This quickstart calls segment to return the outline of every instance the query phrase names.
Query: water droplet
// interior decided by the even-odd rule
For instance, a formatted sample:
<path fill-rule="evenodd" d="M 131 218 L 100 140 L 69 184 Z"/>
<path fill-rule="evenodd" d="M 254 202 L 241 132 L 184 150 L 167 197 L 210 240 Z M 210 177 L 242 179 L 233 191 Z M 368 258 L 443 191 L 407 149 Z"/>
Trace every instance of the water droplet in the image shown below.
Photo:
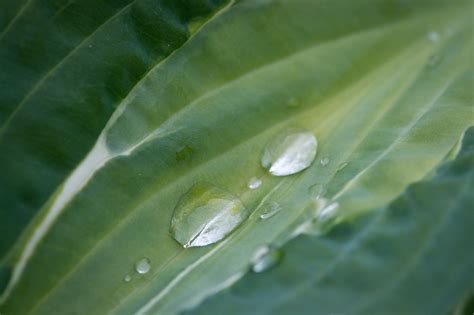
<path fill-rule="evenodd" d="M 344 169 L 348 164 L 348 162 L 342 162 L 344 163 L 339 164 L 338 168 L 337 166 L 336 172 L 338 172 Z"/>
<path fill-rule="evenodd" d="M 427 34 L 427 38 L 432 42 L 434 43 L 439 41 L 440 38 L 439 34 L 435 31 L 429 31 Z"/>
<path fill-rule="evenodd" d="M 190 146 L 186 145 L 185 146 L 179 149 L 175 154 L 176 160 L 177 162 L 181 162 L 187 160 L 189 160 L 192 155 L 194 150 L 190 147 Z"/>
<path fill-rule="evenodd" d="M 136 262 L 135 267 L 136 272 L 140 274 L 145 274 L 149 271 L 151 267 L 150 263 L 151 263 L 149 259 L 147 258 L 143 258 Z"/>
<path fill-rule="evenodd" d="M 322 166 L 326 166 L 330 161 L 331 160 L 327 157 L 325 157 L 326 158 L 322 158 L 320 161 L 320 163 Z"/>
<path fill-rule="evenodd" d="M 316 184 L 309 187 L 309 192 L 313 199 L 319 199 L 325 195 L 326 191 L 326 190 L 322 184 Z"/>
<path fill-rule="evenodd" d="M 297 173 L 307 168 L 311 165 L 315 158 L 317 150 L 317 141 L 315 136 L 311 132 L 303 131 L 297 132 L 289 132 L 278 135 L 275 139 L 268 143 L 264 151 L 261 159 L 261 163 L 264 168 L 268 169 L 271 174 L 275 176 L 284 176 Z"/>
<path fill-rule="evenodd" d="M 259 217 L 264 220 L 268 219 L 272 217 L 281 211 L 282 207 L 276 202 L 272 202 L 271 204 L 267 205 L 267 206 L 263 212 L 261 213 Z"/>
<path fill-rule="evenodd" d="M 289 99 L 287 104 L 288 106 L 289 107 L 294 108 L 300 106 L 300 102 L 297 98 L 293 97 Z"/>
<path fill-rule="evenodd" d="M 339 203 L 335 202 L 331 203 L 320 210 L 317 216 L 317 219 L 323 221 L 332 218 L 336 214 L 337 210 L 339 207 Z"/>
<path fill-rule="evenodd" d="M 251 178 L 248 184 L 249 189 L 256 189 L 260 187 L 262 183 L 262 180 L 256 177 L 252 177 L 254 178 Z"/>
<path fill-rule="evenodd" d="M 430 66 L 434 66 L 438 64 L 440 62 L 441 58 L 440 59 L 439 55 L 435 54 L 431 56 L 430 57 L 428 60 L 428 65 Z"/>
<path fill-rule="evenodd" d="M 181 198 L 175 208 L 171 222 L 170 232 L 174 238 L 186 248 L 198 246 L 203 246 L 215 243 L 224 238 L 245 220 L 249 214 L 239 199 L 226 191 L 205 183 L 197 183 Z"/>
<path fill-rule="evenodd" d="M 252 256 L 251 261 L 252 267 L 252 271 L 259 273 L 265 271 L 274 266 L 281 260 L 282 255 L 281 251 L 278 250 L 270 246 L 266 245 L 262 245 L 255 250 Z"/>
<path fill-rule="evenodd" d="M 124 278 L 123 280 L 126 282 L 130 282 L 132 278 L 131 276 L 127 274 Z"/>

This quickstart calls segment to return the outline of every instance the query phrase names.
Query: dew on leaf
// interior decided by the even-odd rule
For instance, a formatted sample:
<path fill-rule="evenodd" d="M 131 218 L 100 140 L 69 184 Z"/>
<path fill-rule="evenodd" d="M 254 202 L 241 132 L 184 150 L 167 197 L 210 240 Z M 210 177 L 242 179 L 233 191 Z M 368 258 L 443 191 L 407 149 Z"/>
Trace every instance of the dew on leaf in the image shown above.
<path fill-rule="evenodd" d="M 186 193 L 180 199 L 175 208 L 171 222 L 170 231 L 174 239 L 178 241 L 185 248 L 192 247 L 203 246 L 215 243 L 223 239 L 245 220 L 249 214 L 243 205 L 239 198 L 222 189 L 206 183 L 197 183 Z"/>
<path fill-rule="evenodd" d="M 262 155 L 261 163 L 264 168 L 268 169 L 271 174 L 275 176 L 284 176 L 297 173 L 309 167 L 315 159 L 317 151 L 317 140 L 313 133 L 306 131 L 294 131 L 280 134 L 267 144 Z"/>
<path fill-rule="evenodd" d="M 253 272 L 258 273 L 265 271 L 276 265 L 280 261 L 282 257 L 281 251 L 274 248 L 268 245 L 262 245 L 255 250 L 250 260 Z"/>
<path fill-rule="evenodd" d="M 428 65 L 430 66 L 434 66 L 438 64 L 439 63 L 441 59 L 439 55 L 435 54 L 431 56 L 430 56 L 428 60 Z"/>
<path fill-rule="evenodd" d="M 427 34 L 427 38 L 432 42 L 434 43 L 439 41 L 440 37 L 438 32 L 434 31 L 429 31 Z"/>
<path fill-rule="evenodd" d="M 335 202 L 333 202 L 323 208 L 318 212 L 317 217 L 318 220 L 324 221 L 331 218 L 335 216 L 336 212 L 339 207 L 339 203 Z"/>
<path fill-rule="evenodd" d="M 325 157 L 326 158 L 322 158 L 320 161 L 320 163 L 322 166 L 326 166 L 330 161 L 331 160 L 327 157 Z"/>
<path fill-rule="evenodd" d="M 316 184 L 309 187 L 309 192 L 312 198 L 317 199 L 319 199 L 325 195 L 326 191 L 326 190 L 322 184 Z"/>
<path fill-rule="evenodd" d="M 132 278 L 131 276 L 127 274 L 124 278 L 123 280 L 126 282 L 130 282 Z"/>
<path fill-rule="evenodd" d="M 143 258 L 136 262 L 135 267 L 136 272 L 140 274 L 146 274 L 151 268 L 150 260 L 147 258 Z"/>
<path fill-rule="evenodd" d="M 248 188 L 251 189 L 256 189 L 260 187 L 262 183 L 262 180 L 256 177 L 252 177 L 249 182 L 248 184 Z"/>
<path fill-rule="evenodd" d="M 272 217 L 282 210 L 282 207 L 276 202 L 272 202 L 271 204 L 267 204 L 264 211 L 259 215 L 260 219 L 264 220 L 268 219 Z"/>
<path fill-rule="evenodd" d="M 175 155 L 176 159 L 177 162 L 181 162 L 187 160 L 189 160 L 192 155 L 194 150 L 190 146 L 186 145 L 176 151 Z"/>

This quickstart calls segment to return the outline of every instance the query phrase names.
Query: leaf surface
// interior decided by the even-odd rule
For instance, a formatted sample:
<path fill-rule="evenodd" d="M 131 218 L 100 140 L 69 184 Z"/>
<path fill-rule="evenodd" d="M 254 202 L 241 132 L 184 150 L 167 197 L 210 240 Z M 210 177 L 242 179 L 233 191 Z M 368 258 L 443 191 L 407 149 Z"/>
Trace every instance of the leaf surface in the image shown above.
<path fill-rule="evenodd" d="M 342 224 L 323 237 L 302 235 L 284 245 L 284 259 L 279 266 L 263 274 L 250 273 L 230 288 L 214 296 L 196 309 L 185 314 L 312 314 L 448 314 L 458 302 L 471 295 L 474 289 L 473 273 L 474 259 L 471 230 L 474 223 L 474 214 L 472 210 L 474 182 L 474 127 L 470 127 L 464 138 L 462 150 L 456 160 L 443 165 L 432 179 L 411 185 L 402 195 L 385 207 L 375 210 L 368 216 L 353 222 Z"/>
<path fill-rule="evenodd" d="M 174 314 L 198 304 L 202 299 L 234 281 L 248 268 L 248 260 L 255 248 L 263 243 L 283 244 L 309 215 L 308 208 L 313 202 L 307 189 L 316 184 L 324 185 L 328 196 L 338 200 L 342 220 L 383 206 L 402 192 L 408 184 L 430 175 L 431 170 L 450 155 L 464 130 L 471 124 L 473 69 L 469 62 L 473 46 L 469 12 L 472 1 L 410 1 L 362 0 L 364 1 L 237 1 L 210 19 L 183 45 L 147 72 L 130 91 L 123 89 L 111 117 L 86 138 L 93 145 L 86 156 L 75 153 L 60 160 L 71 164 L 72 171 L 51 194 L 52 187 L 64 178 L 64 169 L 42 194 L 49 197 L 2 262 L 4 270 L 10 270 L 10 280 L 4 292 L 0 310 L 8 314 L 53 314 L 57 313 L 118 314 L 145 313 Z M 248 220 L 221 242 L 207 247 L 184 249 L 168 234 L 172 213 L 180 198 L 197 182 L 208 182 L 239 197 L 250 212 Z M 282 131 L 295 127 L 313 132 L 318 140 L 317 160 L 306 171 L 287 177 L 271 177 L 260 165 L 260 156 L 266 144 Z M 52 153 L 45 146 L 29 151 L 37 142 L 22 144 L 18 140 L 21 133 L 9 135 L 9 147 L 28 150 L 22 156 L 36 161 L 42 151 L 49 159 Z M 41 186 L 30 177 L 39 166 L 2 154 L 2 168 L 15 169 L 16 162 L 33 167 L 27 174 L 16 176 L 34 187 Z M 69 138 L 83 133 L 62 123 L 62 118 L 36 116 L 34 122 L 58 128 Z M 259 214 L 276 201 L 283 210 L 268 220 L 259 220 Z M 143 275 L 134 274 L 134 263 L 145 257 L 151 261 L 151 270 Z M 263 180 L 259 189 L 247 189 L 248 181 L 255 176 Z M 41 106 L 22 109 L 32 120 Z M 10 186 L 2 181 L 1 192 L 6 195 Z M 330 161 L 324 168 L 318 160 L 328 157 Z M 73 146 L 84 153 L 91 146 Z M 123 280 L 127 275 L 134 275 L 129 283 Z M 52 161 L 51 170 L 62 168 Z M 56 76 L 62 83 L 65 74 Z M 51 90 L 60 83 L 50 83 Z M 108 60 L 105 54 L 99 61 Z"/>

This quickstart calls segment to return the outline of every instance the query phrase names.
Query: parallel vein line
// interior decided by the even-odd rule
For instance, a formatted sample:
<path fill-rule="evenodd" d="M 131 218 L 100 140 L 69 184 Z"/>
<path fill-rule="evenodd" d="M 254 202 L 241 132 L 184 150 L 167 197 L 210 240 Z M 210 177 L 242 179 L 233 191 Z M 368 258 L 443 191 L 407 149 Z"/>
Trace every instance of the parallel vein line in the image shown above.
<path fill-rule="evenodd" d="M 72 56 L 82 47 L 97 33 L 106 25 L 115 18 L 119 16 L 138 0 L 134 0 L 122 8 L 113 15 L 107 19 L 92 32 L 92 33 L 87 36 L 71 50 L 56 64 L 45 73 L 33 86 L 29 91 L 22 99 L 8 117 L 5 121 L 3 125 L 0 129 L 0 141 L 8 127 L 11 122 L 24 105 L 29 99 L 46 81 L 49 77 L 53 74 Z"/>
<path fill-rule="evenodd" d="M 35 0 L 27 0 L 17 12 L 15 15 L 5 27 L 3 31 L 0 34 L 0 41 L 1 41 L 6 33 L 8 33 L 9 30 L 19 17 L 20 17 L 30 4 L 30 3 L 34 1 Z"/>

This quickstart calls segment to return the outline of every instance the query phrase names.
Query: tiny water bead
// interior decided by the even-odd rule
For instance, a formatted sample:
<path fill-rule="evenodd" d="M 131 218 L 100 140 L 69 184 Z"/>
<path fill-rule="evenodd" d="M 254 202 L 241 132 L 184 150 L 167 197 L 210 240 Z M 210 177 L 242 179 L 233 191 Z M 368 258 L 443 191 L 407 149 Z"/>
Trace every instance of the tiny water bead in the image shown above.
<path fill-rule="evenodd" d="M 248 188 L 254 190 L 252 189 L 256 189 L 260 187 L 262 183 L 262 180 L 256 177 L 252 177 L 249 182 L 248 184 Z"/>
<path fill-rule="evenodd" d="M 127 274 L 124 278 L 123 280 L 126 282 L 130 282 L 132 278 L 131 276 Z"/>
<path fill-rule="evenodd" d="M 320 163 L 322 166 L 326 166 L 328 163 L 329 165 L 330 159 L 327 157 L 323 158 L 320 160 Z"/>
<path fill-rule="evenodd" d="M 182 162 L 188 160 L 190 160 L 192 155 L 193 155 L 194 151 L 191 146 L 186 145 L 182 147 L 177 151 L 176 150 L 175 157 L 177 162 Z"/>
<path fill-rule="evenodd" d="M 429 31 L 427 34 L 427 38 L 432 42 L 434 43 L 439 41 L 440 37 L 438 32 L 434 31 Z"/>
<path fill-rule="evenodd" d="M 171 222 L 170 231 L 174 239 L 180 243 L 185 248 L 191 247 L 204 246 L 215 243 L 223 239 L 236 228 L 248 217 L 249 213 L 243 205 L 239 198 L 222 189 L 206 183 L 201 182 L 196 184 L 186 193 L 181 198 L 176 205 Z"/>
<path fill-rule="evenodd" d="M 151 263 L 149 259 L 147 258 L 143 258 L 136 262 L 135 267 L 136 272 L 140 274 L 146 274 L 151 268 Z"/>
<path fill-rule="evenodd" d="M 306 131 L 294 131 L 280 134 L 267 144 L 262 155 L 261 163 L 264 168 L 268 169 L 271 174 L 275 176 L 285 176 L 297 173 L 309 167 L 315 159 L 317 151 L 317 140 L 313 133 Z"/>
<path fill-rule="evenodd" d="M 259 273 L 265 271 L 276 265 L 280 261 L 282 257 L 282 252 L 268 245 L 262 245 L 255 250 L 251 258 L 250 262 L 252 266 L 252 272 Z"/>
<path fill-rule="evenodd" d="M 316 184 L 309 187 L 309 192 L 312 198 L 317 199 L 319 199 L 325 195 L 326 191 L 326 190 L 322 184 Z"/>
<path fill-rule="evenodd" d="M 439 63 L 441 59 L 439 55 L 435 54 L 431 56 L 430 56 L 428 60 L 428 65 L 430 66 L 434 66 L 438 64 Z"/>
<path fill-rule="evenodd" d="M 271 202 L 273 203 L 269 204 L 265 207 L 265 210 L 259 215 L 260 219 L 264 220 L 268 219 L 272 217 L 282 210 L 282 207 L 276 202 Z"/>

